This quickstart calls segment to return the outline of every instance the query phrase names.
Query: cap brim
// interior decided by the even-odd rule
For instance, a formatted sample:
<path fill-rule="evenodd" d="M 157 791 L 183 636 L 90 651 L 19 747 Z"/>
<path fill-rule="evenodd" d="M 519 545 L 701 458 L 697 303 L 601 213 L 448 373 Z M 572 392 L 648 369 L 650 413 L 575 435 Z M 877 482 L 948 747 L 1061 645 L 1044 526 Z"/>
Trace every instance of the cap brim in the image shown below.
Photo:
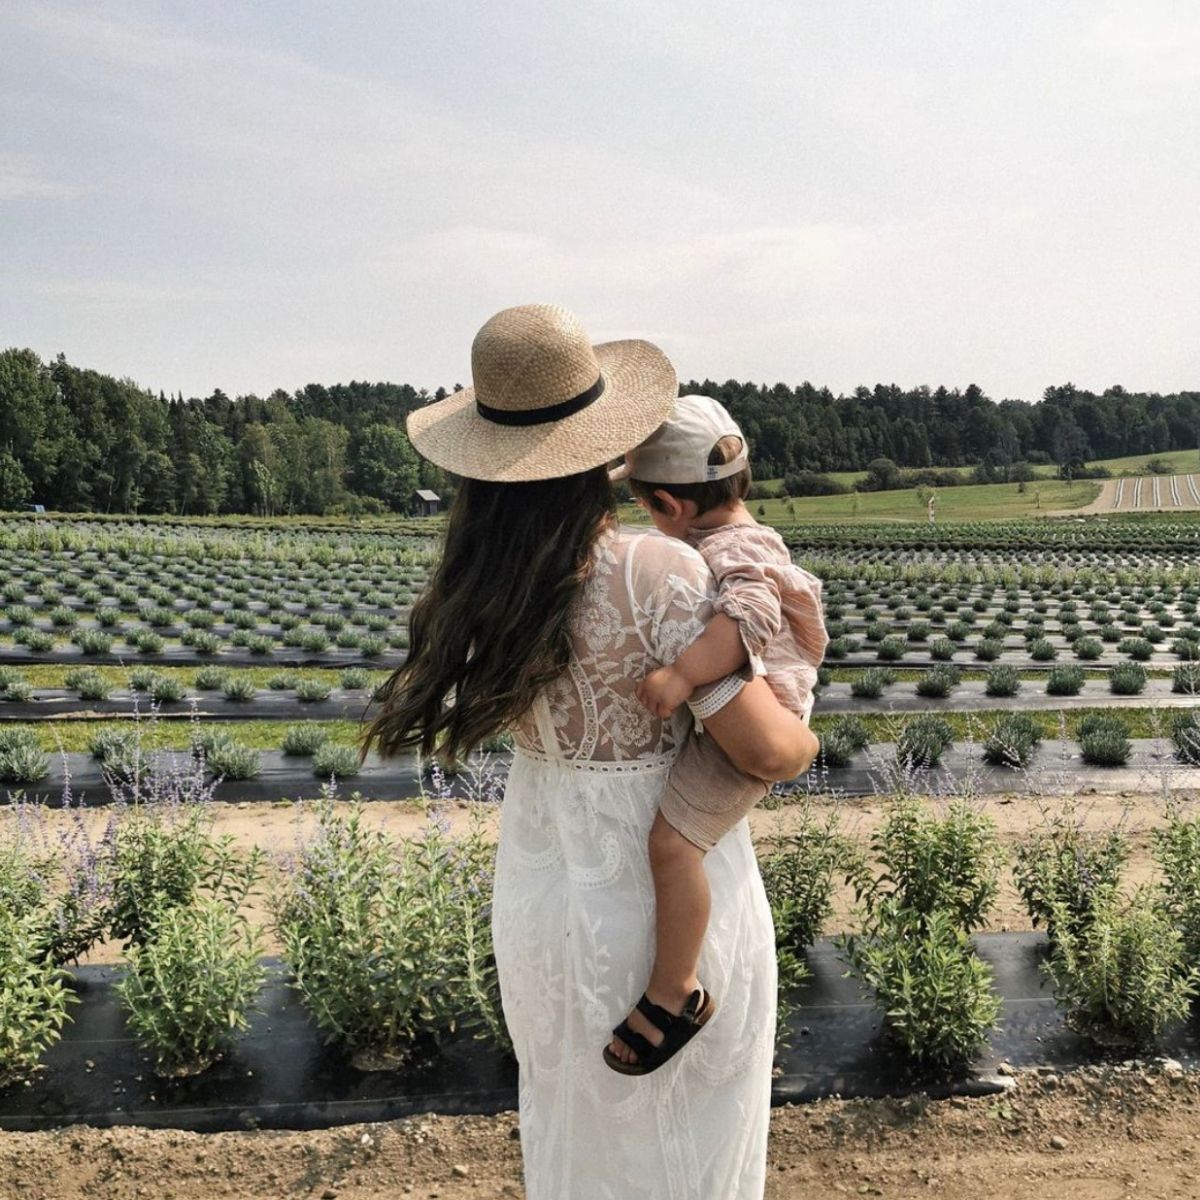
<path fill-rule="evenodd" d="M 593 348 L 605 383 L 605 390 L 595 402 L 571 416 L 542 425 L 508 426 L 489 421 L 477 412 L 473 387 L 410 413 L 407 420 L 408 435 L 417 451 L 431 462 L 456 475 L 488 481 L 529 481 L 579 473 L 609 463 L 647 438 L 669 415 L 678 391 L 676 372 L 664 353 L 651 343 L 637 339 L 598 344 Z"/>

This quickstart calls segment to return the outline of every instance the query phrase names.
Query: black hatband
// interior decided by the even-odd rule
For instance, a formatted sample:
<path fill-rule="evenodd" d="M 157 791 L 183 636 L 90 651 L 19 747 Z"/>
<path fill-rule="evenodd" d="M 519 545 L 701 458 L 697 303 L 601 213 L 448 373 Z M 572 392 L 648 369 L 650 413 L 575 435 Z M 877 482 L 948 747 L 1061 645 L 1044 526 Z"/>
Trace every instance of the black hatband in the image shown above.
<path fill-rule="evenodd" d="M 477 399 L 476 408 L 481 416 L 494 423 L 507 426 L 530 426 L 553 422 L 575 414 L 595 402 L 605 391 L 605 381 L 602 374 L 591 387 L 581 394 L 562 402 L 548 407 L 525 410 L 514 410 L 500 409 L 484 404 Z"/>

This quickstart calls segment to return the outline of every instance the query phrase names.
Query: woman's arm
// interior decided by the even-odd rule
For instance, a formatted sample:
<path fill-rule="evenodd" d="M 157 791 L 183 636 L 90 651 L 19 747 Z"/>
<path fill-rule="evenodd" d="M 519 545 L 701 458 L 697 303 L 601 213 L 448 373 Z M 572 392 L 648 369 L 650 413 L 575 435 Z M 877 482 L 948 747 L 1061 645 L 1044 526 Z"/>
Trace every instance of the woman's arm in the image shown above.
<path fill-rule="evenodd" d="M 804 773 L 810 768 L 820 749 L 820 743 L 807 724 L 780 704 L 763 678 L 759 677 L 746 683 L 734 698 L 713 714 L 704 718 L 704 728 L 718 743 L 732 762 L 746 773 L 768 781 L 788 780 Z"/>

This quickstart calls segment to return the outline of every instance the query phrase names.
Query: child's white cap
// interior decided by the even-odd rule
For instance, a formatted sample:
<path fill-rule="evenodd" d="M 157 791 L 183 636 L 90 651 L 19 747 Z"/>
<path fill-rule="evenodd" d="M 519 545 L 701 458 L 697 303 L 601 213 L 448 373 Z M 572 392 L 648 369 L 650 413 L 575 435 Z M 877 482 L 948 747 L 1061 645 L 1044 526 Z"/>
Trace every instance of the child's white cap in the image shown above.
<path fill-rule="evenodd" d="M 679 398 L 667 420 L 641 444 L 626 454 L 624 464 L 610 472 L 610 478 L 614 481 L 632 478 L 655 483 L 693 484 L 719 480 L 736 474 L 746 467 L 748 458 L 745 438 L 737 424 L 718 401 L 703 395 L 687 395 Z M 736 437 L 741 443 L 741 450 L 729 463 L 710 465 L 708 459 L 717 442 L 728 436 Z"/>

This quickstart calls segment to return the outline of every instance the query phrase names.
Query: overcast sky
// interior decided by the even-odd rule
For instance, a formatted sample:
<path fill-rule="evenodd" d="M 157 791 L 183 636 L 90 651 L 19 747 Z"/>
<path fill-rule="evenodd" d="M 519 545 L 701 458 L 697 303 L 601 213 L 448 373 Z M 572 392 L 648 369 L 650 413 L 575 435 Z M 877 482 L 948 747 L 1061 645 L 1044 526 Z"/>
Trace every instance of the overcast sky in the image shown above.
<path fill-rule="evenodd" d="M 437 0 L 64 2 L 0 0 L 0 345 L 25 345 L 171 392 L 235 394 L 355 378 L 435 385 L 469 381 L 469 341 L 490 313 L 512 304 L 552 301 L 576 310 L 595 339 L 643 335 L 666 348 L 682 376 L 818 383 L 840 391 L 877 381 L 982 386 L 991 396 L 1036 399 L 1050 382 L 1166 391 L 1200 387 L 1200 2 L 1048 0 Z"/>

